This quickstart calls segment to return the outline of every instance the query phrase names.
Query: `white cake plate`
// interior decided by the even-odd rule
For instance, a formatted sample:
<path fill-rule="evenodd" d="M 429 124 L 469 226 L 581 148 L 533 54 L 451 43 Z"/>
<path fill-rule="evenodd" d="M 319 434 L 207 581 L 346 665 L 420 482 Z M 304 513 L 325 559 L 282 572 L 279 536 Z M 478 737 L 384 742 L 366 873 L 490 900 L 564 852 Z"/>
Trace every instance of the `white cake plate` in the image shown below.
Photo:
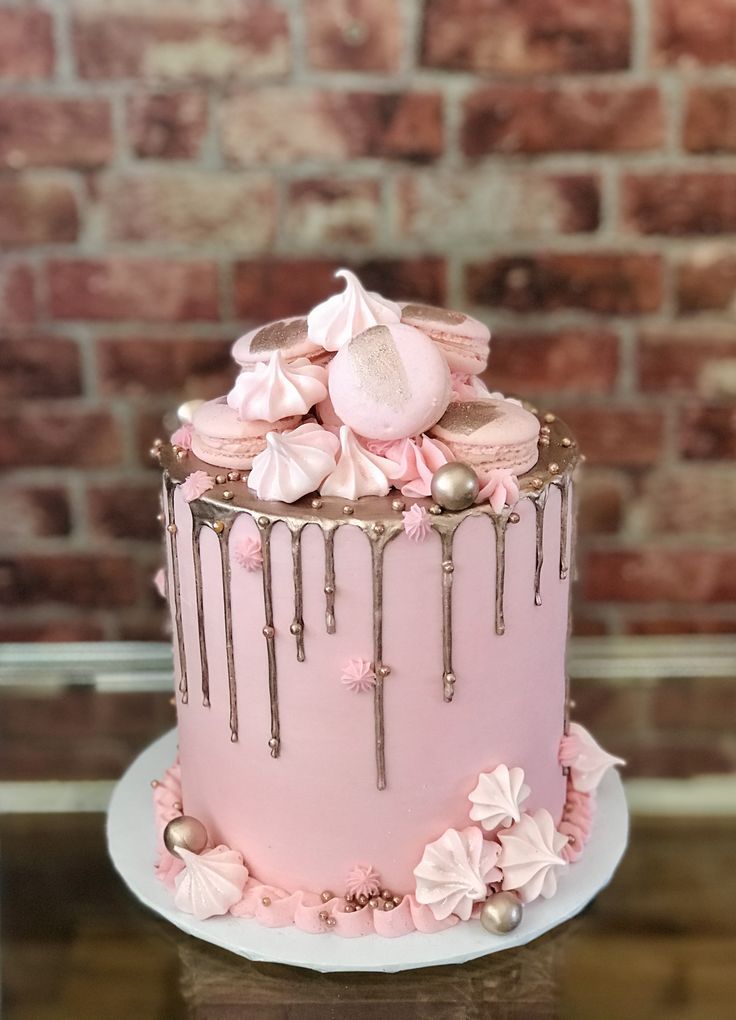
<path fill-rule="evenodd" d="M 143 751 L 116 785 L 109 808 L 107 830 L 109 851 L 115 866 L 132 892 L 148 907 L 185 932 L 251 960 L 282 963 L 323 972 L 358 971 L 390 972 L 439 965 L 462 963 L 481 956 L 526 944 L 579 913 L 611 879 L 627 845 L 628 813 L 622 782 L 614 769 L 606 774 L 599 788 L 595 824 L 582 858 L 559 875 L 557 893 L 548 900 L 540 899 L 526 907 L 520 927 L 505 936 L 489 935 L 476 919 L 432 935 L 414 933 L 391 939 L 372 934 L 350 940 L 331 933 L 312 935 L 294 927 L 266 928 L 252 919 L 223 916 L 200 921 L 174 907 L 173 894 L 154 874 L 155 834 L 151 780 L 161 776 L 176 758 L 176 730 L 172 730 Z"/>

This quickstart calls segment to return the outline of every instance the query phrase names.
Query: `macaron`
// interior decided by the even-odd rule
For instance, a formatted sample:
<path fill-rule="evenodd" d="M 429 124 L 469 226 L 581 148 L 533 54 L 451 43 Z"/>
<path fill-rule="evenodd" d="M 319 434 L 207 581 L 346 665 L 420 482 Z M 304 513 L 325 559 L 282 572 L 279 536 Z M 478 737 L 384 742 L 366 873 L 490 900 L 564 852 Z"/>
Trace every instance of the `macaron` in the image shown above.
<path fill-rule="evenodd" d="M 402 306 L 402 322 L 420 329 L 436 343 L 445 357 L 452 372 L 470 374 L 478 374 L 485 369 L 489 355 L 490 331 L 485 324 L 467 314 L 425 304 L 409 303 Z"/>
<path fill-rule="evenodd" d="M 204 403 L 194 412 L 191 448 L 194 455 L 204 462 L 214 466 L 237 470 L 249 470 L 255 456 L 266 448 L 266 434 L 273 431 L 280 432 L 294 428 L 300 421 L 300 416 L 292 416 L 272 423 L 264 421 L 243 421 L 239 419 L 236 411 L 228 405 L 226 397 L 222 396 Z"/>
<path fill-rule="evenodd" d="M 285 361 L 290 362 L 299 358 L 322 359 L 325 355 L 325 350 L 308 339 L 306 317 L 293 317 L 275 321 L 252 330 L 242 336 L 235 341 L 232 348 L 232 357 L 244 369 L 252 369 L 257 363 L 268 362 L 274 351 L 280 351 Z"/>
<path fill-rule="evenodd" d="M 474 468 L 483 483 L 491 472 L 498 469 L 510 470 L 514 475 L 521 475 L 535 466 L 538 458 L 538 440 L 540 425 L 537 418 L 518 404 L 506 400 L 488 399 L 454 402 L 449 405 L 444 415 L 430 431 L 431 436 L 442 441 L 458 459 Z"/>
<path fill-rule="evenodd" d="M 422 332 L 410 326 L 399 324 L 375 325 L 355 336 L 338 351 L 329 367 L 329 394 L 336 416 L 357 434 L 369 439 L 384 440 L 407 438 L 424 432 L 440 419 L 447 407 L 451 396 L 451 381 L 449 369 L 437 346 Z"/>

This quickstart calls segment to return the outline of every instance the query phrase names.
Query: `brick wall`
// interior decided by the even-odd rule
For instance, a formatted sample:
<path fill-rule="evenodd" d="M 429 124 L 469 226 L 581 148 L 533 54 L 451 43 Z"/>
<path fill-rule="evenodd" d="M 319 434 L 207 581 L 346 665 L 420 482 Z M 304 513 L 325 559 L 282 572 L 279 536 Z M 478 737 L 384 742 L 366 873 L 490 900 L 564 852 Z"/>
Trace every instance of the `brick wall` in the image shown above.
<path fill-rule="evenodd" d="M 231 379 L 228 343 L 253 322 L 302 310 L 329 291 L 335 265 L 353 264 L 373 288 L 471 309 L 494 327 L 492 385 L 531 394 L 559 410 L 581 434 L 588 459 L 582 511 L 577 626 L 581 633 L 719 632 L 736 622 L 736 551 L 732 542 L 736 482 L 736 0 L 201 0 L 65 0 L 0 2 L 0 453 L 4 541 L 0 588 L 0 640 L 159 636 L 150 574 L 157 562 L 156 477 L 145 454 L 165 412 L 183 397 L 218 395 Z"/>

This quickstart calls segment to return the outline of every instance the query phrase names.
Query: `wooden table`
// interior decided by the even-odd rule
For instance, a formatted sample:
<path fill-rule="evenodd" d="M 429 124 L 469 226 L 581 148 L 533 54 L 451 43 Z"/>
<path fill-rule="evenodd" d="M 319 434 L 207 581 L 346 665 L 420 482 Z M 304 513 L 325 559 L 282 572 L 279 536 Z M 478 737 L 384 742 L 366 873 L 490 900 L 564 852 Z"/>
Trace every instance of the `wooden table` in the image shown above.
<path fill-rule="evenodd" d="M 102 814 L 42 814 L 0 816 L 2 922 L 3 1014 L 6 1020 L 172 1020 L 183 1017 L 201 1020 L 281 1020 L 323 1018 L 462 1020 L 466 1018 L 594 1020 L 598 1018 L 709 1020 L 736 1016 L 736 819 L 634 819 L 630 849 L 614 881 L 581 916 L 530 945 L 463 965 L 390 975 L 324 975 L 271 965 L 253 964 L 191 938 L 148 912 L 128 893 L 107 859 Z"/>

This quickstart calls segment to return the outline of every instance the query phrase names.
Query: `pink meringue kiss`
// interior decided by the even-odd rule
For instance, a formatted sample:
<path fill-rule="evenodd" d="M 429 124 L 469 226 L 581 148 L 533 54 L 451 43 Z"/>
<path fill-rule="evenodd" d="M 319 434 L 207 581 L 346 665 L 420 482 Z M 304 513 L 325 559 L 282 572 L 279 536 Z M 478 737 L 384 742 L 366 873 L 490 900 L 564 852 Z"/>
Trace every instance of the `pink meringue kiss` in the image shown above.
<path fill-rule="evenodd" d="M 270 433 L 266 436 L 266 448 L 254 458 L 252 470 L 248 479 L 248 486 L 255 491 L 259 499 L 274 500 L 291 503 L 310 492 L 316 491 L 328 475 L 334 470 L 339 443 L 337 437 L 314 422 L 308 422 L 282 434 Z"/>
<path fill-rule="evenodd" d="M 290 416 L 306 414 L 317 403 L 327 396 L 327 374 L 325 368 L 310 364 L 305 358 L 287 363 L 279 350 L 271 354 L 268 363 L 257 363 L 251 371 L 241 371 L 227 397 L 227 404 L 235 410 L 241 420 L 274 422 Z"/>
<path fill-rule="evenodd" d="M 329 378 L 329 393 L 336 415 L 356 433 L 368 439 L 387 440 L 406 438 L 426 431 L 441 418 L 450 401 L 451 385 L 449 369 L 439 350 L 423 333 L 409 326 L 399 324 L 375 326 L 354 337 L 340 349 L 330 365 Z"/>
<path fill-rule="evenodd" d="M 509 401 L 485 399 L 472 401 L 451 403 L 443 416 L 430 431 L 431 436 L 444 442 L 456 459 L 469 464 L 476 472 L 482 484 L 490 480 L 492 472 L 502 469 L 518 476 L 534 467 L 538 458 L 539 420 L 528 411 Z"/>
<path fill-rule="evenodd" d="M 289 363 L 301 358 L 315 359 L 324 356 L 323 349 L 308 339 L 307 330 L 307 319 L 303 317 L 293 317 L 275 321 L 252 330 L 242 336 L 235 341 L 232 348 L 232 356 L 241 367 L 248 370 L 254 368 L 256 364 L 268 362 L 275 351 L 280 352 L 285 361 Z"/>
<path fill-rule="evenodd" d="M 339 497 L 350 500 L 356 500 L 364 496 L 381 496 L 387 494 L 391 486 L 389 480 L 396 468 L 391 462 L 364 449 L 347 426 L 341 426 L 340 431 L 340 454 L 335 468 L 324 481 L 320 489 L 322 495 Z"/>
<path fill-rule="evenodd" d="M 476 375 L 485 369 L 489 353 L 490 331 L 483 323 L 463 313 L 423 304 L 410 303 L 402 307 L 401 321 L 422 330 L 436 343 L 446 359 L 451 371 L 458 373 Z"/>
<path fill-rule="evenodd" d="M 398 323 L 401 317 L 400 306 L 376 293 L 365 290 L 356 276 L 347 269 L 339 269 L 334 276 L 344 278 L 346 285 L 343 293 L 331 297 L 314 308 L 309 314 L 307 321 L 309 339 L 329 351 L 338 351 L 354 336 L 375 325 Z"/>
<path fill-rule="evenodd" d="M 250 468 L 256 455 L 266 447 L 266 434 L 272 432 L 282 432 L 298 424 L 299 418 L 294 416 L 272 423 L 261 421 L 246 422 L 239 419 L 236 411 L 228 405 L 225 396 L 203 403 L 194 414 L 192 442 L 192 451 L 196 457 L 208 464 L 234 470 L 244 470 Z"/>

